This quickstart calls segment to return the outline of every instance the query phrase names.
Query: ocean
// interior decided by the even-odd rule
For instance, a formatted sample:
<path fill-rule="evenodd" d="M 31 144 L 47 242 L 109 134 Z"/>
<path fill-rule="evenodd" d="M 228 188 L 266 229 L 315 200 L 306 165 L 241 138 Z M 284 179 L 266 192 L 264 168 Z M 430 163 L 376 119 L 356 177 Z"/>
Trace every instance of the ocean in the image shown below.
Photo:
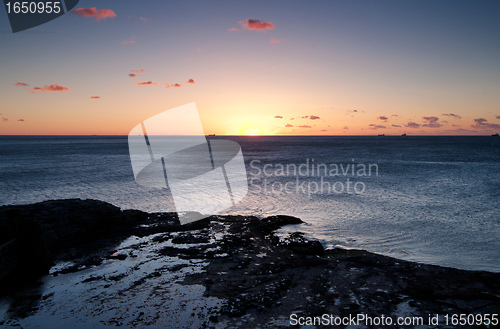
<path fill-rule="evenodd" d="M 221 214 L 254 215 L 260 217 L 278 214 L 297 216 L 308 224 L 282 229 L 280 235 L 300 230 L 310 237 L 318 239 L 328 248 L 362 249 L 406 260 L 470 270 L 500 271 L 500 138 L 488 136 L 461 137 L 363 136 L 300 137 L 296 136 L 217 136 L 210 139 L 230 139 L 240 144 L 245 161 L 249 190 L 243 200 Z M 0 205 L 33 203 L 53 199 L 77 198 L 102 200 L 125 209 L 136 209 L 152 212 L 175 210 L 170 192 L 166 189 L 142 187 L 135 182 L 130 162 L 127 136 L 0 136 Z"/>

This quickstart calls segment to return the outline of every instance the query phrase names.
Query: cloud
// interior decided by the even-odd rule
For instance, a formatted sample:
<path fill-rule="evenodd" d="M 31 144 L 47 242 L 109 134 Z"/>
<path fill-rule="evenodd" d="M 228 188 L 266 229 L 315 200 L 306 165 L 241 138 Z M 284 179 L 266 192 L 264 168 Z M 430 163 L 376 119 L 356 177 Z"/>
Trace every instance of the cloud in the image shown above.
<path fill-rule="evenodd" d="M 21 119 L 16 120 L 20 122 L 25 122 L 25 120 L 21 118 Z"/>
<path fill-rule="evenodd" d="M 440 119 L 439 118 L 432 116 L 428 117 L 430 116 L 425 116 L 421 118 L 428 122 L 436 122 Z"/>
<path fill-rule="evenodd" d="M 127 40 L 125 42 L 124 40 L 121 44 L 123 45 L 134 44 L 137 42 L 134 40 Z"/>
<path fill-rule="evenodd" d="M 132 73 L 131 74 L 130 72 L 129 77 L 137 77 L 137 75 Z"/>
<path fill-rule="evenodd" d="M 305 119 L 309 118 L 309 116 L 303 116 L 300 118 Z"/>
<path fill-rule="evenodd" d="M 95 21 L 98 21 L 102 19 L 113 18 L 117 16 L 114 12 L 113 10 L 107 9 L 101 9 L 97 10 L 96 7 L 92 7 L 88 8 L 78 8 L 72 11 L 73 14 L 83 17 L 87 17 L 94 18 Z"/>
<path fill-rule="evenodd" d="M 408 122 L 405 126 L 405 127 L 412 128 L 420 128 L 420 124 L 418 124 L 414 122 Z"/>
<path fill-rule="evenodd" d="M 396 117 L 400 117 L 400 115 L 394 114 L 390 115 Z"/>
<path fill-rule="evenodd" d="M 472 128 L 490 130 L 496 130 L 500 129 L 500 124 L 498 124 L 488 123 L 486 119 L 484 118 L 473 119 L 476 123 L 475 125 L 471 125 Z"/>
<path fill-rule="evenodd" d="M 380 116 L 378 117 L 377 118 L 377 119 L 385 122 L 388 120 L 388 117 L 384 116 Z"/>
<path fill-rule="evenodd" d="M 393 123 L 392 127 L 401 128 L 401 126 L 399 125 L 394 125 Z"/>
<path fill-rule="evenodd" d="M 386 126 L 373 124 L 369 124 L 369 127 L 371 127 L 370 129 L 376 130 L 379 129 L 386 129 Z"/>
<path fill-rule="evenodd" d="M 228 31 L 230 32 L 239 31 L 239 29 L 235 28 L 230 28 Z"/>
<path fill-rule="evenodd" d="M 194 79 L 190 79 L 184 83 L 189 84 L 193 84 L 194 86 L 195 82 Z"/>
<path fill-rule="evenodd" d="M 278 43 L 282 42 L 281 41 L 274 38 L 273 37 L 270 41 L 270 43 L 274 44 Z"/>
<path fill-rule="evenodd" d="M 3 122 L 7 122 L 8 120 L 8 118 L 2 118 L 2 119 Z"/>
<path fill-rule="evenodd" d="M 316 120 L 321 118 L 318 116 L 312 115 L 308 118 L 311 120 Z"/>
<path fill-rule="evenodd" d="M 495 117 L 497 118 L 495 119 L 500 119 L 500 115 L 499 115 Z"/>
<path fill-rule="evenodd" d="M 91 99 L 99 99 L 102 97 L 98 96 L 90 96 Z"/>
<path fill-rule="evenodd" d="M 139 17 L 139 20 L 143 21 L 145 24 L 148 20 L 147 19 L 143 17 Z"/>
<path fill-rule="evenodd" d="M 421 118 L 427 122 L 421 126 L 423 127 L 436 128 L 438 128 L 442 126 L 441 124 L 437 122 L 439 119 L 439 118 L 432 116 L 425 116 Z"/>
<path fill-rule="evenodd" d="M 146 74 L 147 72 L 145 70 L 141 69 L 134 69 L 130 71 L 131 73 L 138 74 Z"/>
<path fill-rule="evenodd" d="M 64 92 L 69 91 L 71 90 L 67 87 L 62 86 L 58 84 L 54 84 L 52 85 L 46 85 L 43 87 L 33 87 L 33 89 L 29 92 L 33 93 L 50 91 L 51 92 Z"/>
<path fill-rule="evenodd" d="M 177 83 L 173 84 L 165 83 L 165 88 L 174 87 L 181 87 L 182 85 Z"/>
<path fill-rule="evenodd" d="M 290 120 L 294 120 L 296 118 L 290 118 Z"/>
<path fill-rule="evenodd" d="M 142 82 L 136 81 L 137 85 L 158 85 L 158 83 L 152 81 L 148 81 Z"/>
<path fill-rule="evenodd" d="M 353 110 L 349 110 L 346 112 L 351 113 L 356 113 L 359 111 L 355 109 Z"/>
<path fill-rule="evenodd" d="M 29 86 L 29 84 L 20 82 L 16 82 L 18 83 L 14 84 L 14 86 L 22 87 Z"/>
<path fill-rule="evenodd" d="M 344 126 L 343 128 L 344 130 L 348 130 L 350 128 L 348 126 Z"/>
<path fill-rule="evenodd" d="M 311 128 L 311 126 L 307 125 L 301 125 L 297 127 L 301 128 Z"/>
<path fill-rule="evenodd" d="M 284 119 L 283 118 L 282 116 L 274 116 L 274 118 L 280 119 Z"/>
<path fill-rule="evenodd" d="M 267 30 L 271 30 L 275 29 L 275 27 L 272 23 L 259 20 L 255 19 L 246 19 L 238 22 L 244 30 L 250 30 L 261 31 L 265 32 Z"/>
<path fill-rule="evenodd" d="M 294 126 L 290 124 L 286 124 L 285 127 L 292 127 Z"/>
<path fill-rule="evenodd" d="M 446 114 L 441 114 L 444 116 L 452 117 L 454 118 L 461 119 L 462 117 L 456 114 L 452 113 L 448 113 Z"/>

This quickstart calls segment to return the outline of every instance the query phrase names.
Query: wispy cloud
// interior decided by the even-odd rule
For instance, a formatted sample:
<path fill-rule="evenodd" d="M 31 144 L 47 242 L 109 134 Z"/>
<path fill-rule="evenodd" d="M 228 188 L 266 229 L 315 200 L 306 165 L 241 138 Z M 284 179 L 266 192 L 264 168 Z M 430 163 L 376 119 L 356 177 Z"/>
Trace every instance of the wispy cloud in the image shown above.
<path fill-rule="evenodd" d="M 182 85 L 178 83 L 171 84 L 167 83 L 165 83 L 165 88 L 176 87 L 182 87 Z"/>
<path fill-rule="evenodd" d="M 148 81 L 142 82 L 136 81 L 137 85 L 158 85 L 158 83 L 153 81 Z"/>
<path fill-rule="evenodd" d="M 227 31 L 232 32 L 239 31 L 239 29 L 235 28 L 231 28 Z"/>
<path fill-rule="evenodd" d="M 393 126 L 391 127 L 401 128 L 401 126 L 400 125 L 396 125 L 394 124 L 390 126 Z"/>
<path fill-rule="evenodd" d="M 130 77 L 136 77 L 140 74 L 146 74 L 147 72 L 145 70 L 141 69 L 134 69 L 130 71 L 129 76 Z"/>
<path fill-rule="evenodd" d="M 90 96 L 91 99 L 99 99 L 102 97 L 98 96 Z"/>
<path fill-rule="evenodd" d="M 284 126 L 288 128 L 289 127 L 293 127 L 293 125 L 289 124 L 287 124 Z"/>
<path fill-rule="evenodd" d="M 265 32 L 267 30 L 271 30 L 275 29 L 275 28 L 274 24 L 256 19 L 246 19 L 238 22 L 244 30 L 250 30 L 261 31 Z"/>
<path fill-rule="evenodd" d="M 14 84 L 14 86 L 22 87 L 29 86 L 29 84 L 21 82 L 16 82 L 18 83 Z"/>
<path fill-rule="evenodd" d="M 16 120 L 19 122 L 25 122 L 25 120 L 21 118 L 21 119 Z"/>
<path fill-rule="evenodd" d="M 313 128 L 309 125 L 299 125 L 301 126 L 297 126 L 300 128 Z"/>
<path fill-rule="evenodd" d="M 128 40 L 122 41 L 122 43 L 120 44 L 124 45 L 135 44 L 136 42 L 136 40 L 132 39 L 133 40 Z"/>
<path fill-rule="evenodd" d="M 30 90 L 31 93 L 44 92 L 63 92 L 70 91 L 70 89 L 68 87 L 62 86 L 58 84 L 54 84 L 50 85 L 46 85 L 43 87 L 33 87 L 31 91 Z"/>
<path fill-rule="evenodd" d="M 271 45 L 272 44 L 280 43 L 281 41 L 274 38 L 273 37 L 270 41 Z"/>
<path fill-rule="evenodd" d="M 388 120 L 388 117 L 384 116 L 381 116 L 377 117 L 377 119 L 382 121 L 385 122 Z"/>
<path fill-rule="evenodd" d="M 370 129 L 376 130 L 379 129 L 386 129 L 387 127 L 383 125 L 369 124 Z"/>
<path fill-rule="evenodd" d="M 6 122 L 10 119 L 6 118 L 2 118 L 3 123 L 4 122 Z"/>
<path fill-rule="evenodd" d="M 117 16 L 113 10 L 107 9 L 101 9 L 97 10 L 96 7 L 92 7 L 88 8 L 78 8 L 72 11 L 71 13 L 82 17 L 94 18 L 95 21 L 98 21 L 102 19 L 113 18 Z"/>
<path fill-rule="evenodd" d="M 410 128 L 415 128 L 413 129 L 420 128 L 420 124 L 418 124 L 414 122 L 408 122 L 405 126 L 405 127 Z"/>
<path fill-rule="evenodd" d="M 274 118 L 280 119 L 284 119 L 282 118 L 284 117 L 280 116 L 276 115 L 278 116 L 274 116 Z"/>
<path fill-rule="evenodd" d="M 441 114 L 444 116 L 452 117 L 454 118 L 461 119 L 462 117 L 456 114 L 452 113 L 448 113 L 446 114 Z"/>

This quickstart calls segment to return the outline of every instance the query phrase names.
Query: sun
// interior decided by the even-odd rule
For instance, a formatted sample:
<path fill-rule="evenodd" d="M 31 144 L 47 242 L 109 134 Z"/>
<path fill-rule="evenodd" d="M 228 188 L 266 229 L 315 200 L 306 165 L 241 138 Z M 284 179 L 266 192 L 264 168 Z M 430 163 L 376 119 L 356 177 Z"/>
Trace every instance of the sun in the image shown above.
<path fill-rule="evenodd" d="M 264 133 L 263 129 L 262 129 L 258 127 L 248 127 L 240 130 L 239 133 L 241 135 L 254 136 L 263 135 Z"/>

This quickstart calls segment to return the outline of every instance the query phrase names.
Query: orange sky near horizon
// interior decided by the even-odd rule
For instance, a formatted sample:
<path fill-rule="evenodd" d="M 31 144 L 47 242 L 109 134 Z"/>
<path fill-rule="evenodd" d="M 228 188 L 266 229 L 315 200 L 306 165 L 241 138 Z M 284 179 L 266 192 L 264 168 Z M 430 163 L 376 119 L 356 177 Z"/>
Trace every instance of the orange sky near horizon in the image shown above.
<path fill-rule="evenodd" d="M 133 127 L 146 119 L 171 108 L 195 102 L 206 134 L 227 135 L 430 135 L 489 135 L 500 132 L 500 63 L 499 18 L 488 4 L 472 6 L 464 2 L 451 7 L 444 4 L 422 5 L 417 2 L 380 6 L 367 2 L 348 4 L 342 2 L 322 3 L 313 6 L 300 2 L 284 3 L 278 1 L 270 5 L 223 3 L 214 7 L 200 1 L 195 7 L 184 4 L 105 4 L 115 15 L 99 18 L 70 14 L 27 31 L 0 34 L 3 49 L 0 53 L 0 135 L 127 135 Z M 0 31 L 10 31 L 6 13 L 0 14 Z M 81 7 L 103 7 L 99 1 L 80 1 Z M 184 127 L 183 134 L 193 134 L 189 127 Z M 286 3 L 289 10 L 285 13 L 282 9 Z"/>

